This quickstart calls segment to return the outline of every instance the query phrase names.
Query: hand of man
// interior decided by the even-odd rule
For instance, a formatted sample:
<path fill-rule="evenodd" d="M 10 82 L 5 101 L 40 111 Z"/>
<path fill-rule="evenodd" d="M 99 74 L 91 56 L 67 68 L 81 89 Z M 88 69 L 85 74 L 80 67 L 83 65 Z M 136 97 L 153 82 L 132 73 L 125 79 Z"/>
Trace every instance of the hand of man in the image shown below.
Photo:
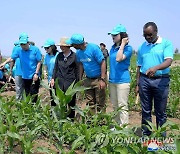
<path fill-rule="evenodd" d="M 146 72 L 146 75 L 150 77 L 153 77 L 157 70 L 156 67 L 151 67 L 153 68 L 149 68 Z"/>
<path fill-rule="evenodd" d="M 51 87 L 54 87 L 54 79 L 51 79 L 50 83 Z"/>
<path fill-rule="evenodd" d="M 102 80 L 99 80 L 99 89 L 104 89 L 106 87 L 106 83 Z"/>
<path fill-rule="evenodd" d="M 38 78 L 39 78 L 37 74 L 34 74 L 33 79 L 34 82 L 38 80 Z"/>

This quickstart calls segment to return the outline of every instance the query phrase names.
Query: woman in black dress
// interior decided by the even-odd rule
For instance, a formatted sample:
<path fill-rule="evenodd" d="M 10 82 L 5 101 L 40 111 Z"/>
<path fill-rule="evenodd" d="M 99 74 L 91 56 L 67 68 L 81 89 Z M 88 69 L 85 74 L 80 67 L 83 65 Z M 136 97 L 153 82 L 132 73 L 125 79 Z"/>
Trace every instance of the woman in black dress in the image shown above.
<path fill-rule="evenodd" d="M 61 38 L 59 45 L 62 52 L 60 52 L 57 56 L 55 63 L 53 74 L 51 82 L 51 86 L 53 87 L 55 83 L 56 79 L 58 79 L 58 83 L 60 88 L 63 92 L 67 92 L 66 91 L 71 84 L 75 81 L 77 82 L 78 80 L 78 66 L 76 60 L 76 55 L 70 48 L 71 46 L 66 44 L 65 41 L 69 38 L 62 37 L 64 38 Z M 68 107 L 74 107 L 76 103 L 76 95 L 74 95 L 71 101 L 68 105 L 70 106 Z M 75 110 L 73 109 L 71 109 L 71 111 L 69 115 L 67 116 L 72 119 L 73 119 L 75 115 Z"/>

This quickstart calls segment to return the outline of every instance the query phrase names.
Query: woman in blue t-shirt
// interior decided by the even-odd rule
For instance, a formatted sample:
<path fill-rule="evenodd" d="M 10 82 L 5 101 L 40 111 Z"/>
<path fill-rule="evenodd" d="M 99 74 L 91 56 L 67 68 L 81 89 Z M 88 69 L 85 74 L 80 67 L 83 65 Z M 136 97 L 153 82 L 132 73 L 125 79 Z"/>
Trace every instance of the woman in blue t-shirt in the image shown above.
<path fill-rule="evenodd" d="M 128 116 L 128 97 L 130 89 L 130 73 L 128 69 L 130 65 L 130 60 L 132 53 L 132 48 L 128 43 L 128 36 L 126 32 L 126 28 L 123 25 L 119 24 L 108 34 L 111 34 L 114 44 L 111 49 L 110 52 L 109 59 L 110 57 L 110 69 L 109 82 L 110 96 L 110 100 L 113 105 L 113 108 L 116 109 L 119 107 L 123 107 L 122 108 L 115 118 L 116 122 L 120 125 L 129 123 Z"/>
<path fill-rule="evenodd" d="M 47 75 L 49 86 L 50 84 L 50 82 L 52 78 L 54 67 L 56 58 L 58 54 L 58 51 L 56 45 L 55 47 L 55 42 L 51 39 L 47 39 L 44 45 L 45 46 L 43 46 L 46 51 L 46 54 L 44 59 L 45 75 Z M 51 100 L 52 98 L 51 102 L 51 106 L 55 106 L 56 105 L 52 97 L 52 93 L 50 89 Z"/>

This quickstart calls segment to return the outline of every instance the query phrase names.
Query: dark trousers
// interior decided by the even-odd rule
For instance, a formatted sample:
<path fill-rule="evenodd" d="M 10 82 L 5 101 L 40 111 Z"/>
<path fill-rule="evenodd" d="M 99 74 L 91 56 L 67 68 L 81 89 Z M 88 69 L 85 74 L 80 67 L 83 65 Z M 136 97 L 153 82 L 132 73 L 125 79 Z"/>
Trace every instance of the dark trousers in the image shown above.
<path fill-rule="evenodd" d="M 154 109 L 156 117 L 156 123 L 157 127 L 161 126 L 165 123 L 167 118 L 166 111 L 167 100 L 169 91 L 169 84 L 170 80 L 169 77 L 152 78 L 148 78 L 148 77 L 144 75 L 140 75 L 139 84 L 139 92 L 142 109 L 142 127 L 143 135 L 150 135 L 151 133 L 151 131 L 144 125 L 147 125 L 147 121 L 153 122 L 152 121 L 151 113 L 152 109 L 152 105 L 154 99 Z M 163 135 L 165 136 L 165 132 Z"/>
<path fill-rule="evenodd" d="M 72 99 L 68 104 L 69 109 L 70 108 L 70 112 L 68 116 L 69 118 L 73 120 L 75 116 L 75 109 L 73 109 L 70 107 L 74 107 L 76 103 L 76 95 L 74 95 Z"/>
<path fill-rule="evenodd" d="M 2 79 L 0 79 L 0 81 L 1 81 L 6 83 L 7 81 L 6 77 L 4 75 Z M 0 89 L 5 85 L 1 83 L 0 83 Z"/>
<path fill-rule="evenodd" d="M 36 103 L 35 102 L 37 101 L 38 95 L 40 84 L 40 79 L 39 79 L 33 83 L 33 79 L 23 79 L 25 92 L 27 97 L 28 95 L 33 96 L 32 102 Z"/>
<path fill-rule="evenodd" d="M 51 102 L 51 106 L 56 106 L 56 103 L 54 102 L 53 93 L 52 95 L 52 91 L 50 88 L 49 93 L 50 91 Z M 49 87 L 51 88 L 51 86 Z"/>

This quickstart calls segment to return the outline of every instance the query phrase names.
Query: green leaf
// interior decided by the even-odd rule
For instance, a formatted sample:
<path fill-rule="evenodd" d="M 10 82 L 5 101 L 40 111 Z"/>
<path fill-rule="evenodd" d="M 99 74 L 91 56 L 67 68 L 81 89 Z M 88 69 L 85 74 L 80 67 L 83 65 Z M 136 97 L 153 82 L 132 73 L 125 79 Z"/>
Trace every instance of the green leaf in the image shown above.
<path fill-rule="evenodd" d="M 66 95 L 74 95 L 75 94 L 73 89 L 75 82 L 74 80 L 73 82 L 68 88 L 65 94 Z"/>
<path fill-rule="evenodd" d="M 180 139 L 177 139 L 176 142 L 176 154 L 179 154 L 180 152 Z"/>
<path fill-rule="evenodd" d="M 76 104 L 74 107 L 71 108 L 76 110 L 75 111 L 81 115 L 83 118 L 85 116 L 84 111 L 83 113 L 83 109 L 82 111 Z"/>
<path fill-rule="evenodd" d="M 100 152 L 103 154 L 108 154 L 108 151 L 106 147 L 104 147 L 100 149 Z"/>
<path fill-rule="evenodd" d="M 72 96 L 70 95 L 66 95 L 64 99 L 65 105 L 66 105 L 72 100 Z"/>
<path fill-rule="evenodd" d="M 42 125 L 37 126 L 39 127 L 35 127 L 35 129 L 31 131 L 30 135 L 31 133 L 31 135 L 35 135 L 39 129 L 40 130 L 42 127 Z"/>
<path fill-rule="evenodd" d="M 20 140 L 21 142 L 21 136 L 18 134 L 13 132 L 9 132 L 8 130 L 7 135 L 10 137 L 15 138 Z"/>
<path fill-rule="evenodd" d="M 81 136 L 79 136 L 72 144 L 72 150 L 75 150 L 78 146 L 82 144 L 83 143 L 79 143 L 84 140 L 85 136 L 83 135 Z"/>
<path fill-rule="evenodd" d="M 149 124 L 147 125 L 146 126 L 150 129 L 148 130 L 155 131 L 157 130 L 156 124 L 155 126 L 152 122 L 149 121 L 145 121 Z M 148 127 L 148 125 L 149 125 L 149 126 Z"/>
<path fill-rule="evenodd" d="M 87 87 L 81 86 L 82 84 L 82 80 L 76 83 L 74 82 L 76 81 L 73 82 L 67 90 L 65 94 L 65 95 L 69 95 L 73 96 L 75 93 L 84 91 L 91 88 L 92 87 Z"/>
<path fill-rule="evenodd" d="M 57 153 L 45 147 L 37 147 L 37 151 L 41 153 L 45 153 L 49 154 L 49 153 L 53 154 Z"/>
<path fill-rule="evenodd" d="M 121 154 L 127 154 L 128 152 L 127 148 L 119 146 L 117 146 L 114 150 L 114 152 L 117 152 Z"/>
<path fill-rule="evenodd" d="M 7 130 L 7 126 L 6 125 L 1 123 L 0 128 L 0 135 L 5 134 Z"/>

